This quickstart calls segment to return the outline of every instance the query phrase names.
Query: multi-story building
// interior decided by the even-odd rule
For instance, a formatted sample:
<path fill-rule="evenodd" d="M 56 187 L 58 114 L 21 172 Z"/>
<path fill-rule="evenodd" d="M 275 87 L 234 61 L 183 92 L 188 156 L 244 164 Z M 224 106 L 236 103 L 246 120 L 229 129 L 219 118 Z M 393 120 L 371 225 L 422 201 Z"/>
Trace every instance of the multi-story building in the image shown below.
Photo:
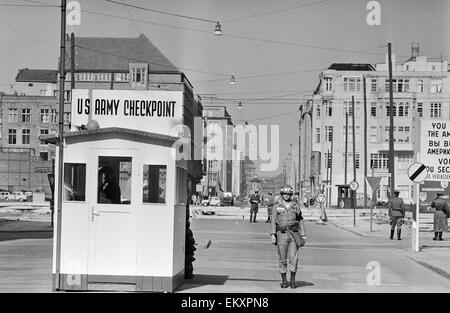
<path fill-rule="evenodd" d="M 389 80 L 387 60 L 385 64 L 378 64 L 374 67 L 370 64 L 333 64 L 320 74 L 320 82 L 313 96 L 307 99 L 306 103 L 302 105 L 301 134 L 302 142 L 300 150 L 302 158 L 300 183 L 304 186 L 309 182 L 312 195 L 326 182 L 327 168 L 331 186 L 331 205 L 336 205 L 338 201 L 338 185 L 348 184 L 353 178 L 353 164 L 356 169 L 356 180 L 360 186 L 357 192 L 359 198 L 363 197 L 364 169 L 364 162 L 368 163 L 368 176 L 382 176 L 381 182 L 377 192 L 377 199 L 388 200 L 389 194 L 389 157 Z M 418 49 L 414 49 L 411 59 L 397 65 L 394 54 L 392 58 L 393 70 L 394 136 L 394 150 L 395 188 L 400 191 L 400 196 L 410 202 L 413 198 L 413 184 L 407 176 L 407 169 L 414 160 L 414 119 L 449 119 L 449 75 L 447 61 L 429 61 L 426 56 L 418 56 Z M 364 80 L 366 85 L 367 138 L 364 138 Z M 353 160 L 353 117 L 355 121 L 355 160 Z M 367 158 L 364 158 L 364 143 L 367 139 Z M 371 190 L 369 185 L 367 194 L 371 195 Z M 354 110 L 351 104 L 354 96 Z M 344 156 L 347 146 L 347 158 Z"/>
<path fill-rule="evenodd" d="M 142 34 L 136 38 L 66 37 L 66 61 L 65 65 L 66 71 L 65 83 L 66 97 L 66 105 L 70 106 L 71 89 L 144 90 L 181 91 L 183 95 L 183 124 L 189 128 L 191 137 L 191 160 L 187 162 L 188 168 L 188 189 L 190 193 L 195 192 L 195 187 L 202 177 L 201 158 L 196 157 L 202 153 L 196 150 L 202 148 L 196 145 L 194 139 L 197 135 L 195 124 L 195 117 L 202 118 L 202 112 L 201 98 L 194 98 L 193 87 L 186 76 L 174 66 L 158 48 L 154 46 L 146 36 Z"/>
<path fill-rule="evenodd" d="M 233 153 L 233 125 L 231 117 L 227 111 L 225 106 L 204 106 L 203 111 L 203 116 L 206 128 L 204 133 L 206 142 L 205 146 L 206 166 L 206 171 L 207 175 L 206 180 L 209 190 L 215 195 L 219 195 L 223 192 L 232 192 L 233 186 L 232 187 Z"/>

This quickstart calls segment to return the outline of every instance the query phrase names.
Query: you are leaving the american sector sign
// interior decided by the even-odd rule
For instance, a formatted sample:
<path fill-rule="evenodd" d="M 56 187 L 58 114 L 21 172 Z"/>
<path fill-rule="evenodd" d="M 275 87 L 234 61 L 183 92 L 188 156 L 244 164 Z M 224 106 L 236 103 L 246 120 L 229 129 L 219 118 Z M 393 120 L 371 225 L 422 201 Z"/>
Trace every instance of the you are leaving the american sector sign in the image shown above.
<path fill-rule="evenodd" d="M 435 120 L 431 121 L 423 120 L 420 123 L 420 159 L 422 163 L 428 167 L 428 174 L 425 180 L 434 181 L 446 181 L 450 180 L 450 121 L 441 121 Z"/>
<path fill-rule="evenodd" d="M 115 90 L 100 90 L 74 89 L 72 96 L 72 115 L 71 122 L 73 131 L 77 126 L 86 125 L 89 120 L 96 120 L 101 128 L 110 127 L 119 127 L 132 129 L 169 135 L 173 135 L 173 129 L 182 123 L 183 101 L 183 95 L 181 91 Z"/>

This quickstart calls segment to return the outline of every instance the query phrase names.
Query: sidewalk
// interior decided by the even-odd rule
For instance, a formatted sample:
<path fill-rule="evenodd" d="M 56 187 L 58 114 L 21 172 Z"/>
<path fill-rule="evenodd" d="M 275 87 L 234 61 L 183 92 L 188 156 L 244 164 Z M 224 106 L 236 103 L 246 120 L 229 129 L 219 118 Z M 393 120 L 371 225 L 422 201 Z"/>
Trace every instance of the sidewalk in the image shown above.
<path fill-rule="evenodd" d="M 425 267 L 450 280 L 450 233 L 444 233 L 443 237 L 445 241 L 433 241 L 434 232 L 419 232 L 419 238 L 420 252 L 413 252 L 412 247 L 411 238 L 412 230 L 410 225 L 402 225 L 402 239 L 400 252 L 406 257 L 420 265 Z M 352 218 L 340 219 L 332 219 L 327 222 L 336 227 L 350 232 L 363 237 L 384 239 L 388 240 L 390 233 L 390 225 L 385 221 L 373 218 L 372 233 L 370 230 L 370 217 L 363 217 L 357 216 L 356 221 L 356 227 Z M 396 239 L 396 233 L 394 238 Z"/>
<path fill-rule="evenodd" d="M 44 221 L 19 220 L 17 220 L 0 218 L 0 233 L 5 232 L 51 232 L 54 230 L 51 226 L 50 222 Z"/>

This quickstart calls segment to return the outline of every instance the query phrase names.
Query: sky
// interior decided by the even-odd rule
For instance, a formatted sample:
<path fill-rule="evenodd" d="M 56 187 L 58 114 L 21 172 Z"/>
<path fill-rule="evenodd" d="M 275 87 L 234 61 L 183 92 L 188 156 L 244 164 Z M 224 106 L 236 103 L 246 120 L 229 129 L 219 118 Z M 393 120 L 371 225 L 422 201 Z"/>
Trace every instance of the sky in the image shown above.
<path fill-rule="evenodd" d="M 318 85 L 320 72 L 335 62 L 376 64 L 384 62 L 389 41 L 398 61 L 406 60 L 411 54 L 411 42 L 420 42 L 420 55 L 450 60 L 450 43 L 448 36 L 450 29 L 450 2 L 445 0 L 379 0 L 381 25 L 368 25 L 367 16 L 370 12 L 366 6 L 371 1 L 361 0 L 133 0 L 84 0 L 79 2 L 81 6 L 81 26 L 67 26 L 67 32 L 80 37 L 137 37 L 141 32 L 168 57 L 172 63 L 184 72 L 194 87 L 194 92 L 202 96 L 204 105 L 225 105 L 235 124 L 280 125 L 280 160 L 285 158 L 291 144 L 298 140 L 299 107 Z M 56 69 L 59 52 L 60 24 L 60 9 L 56 7 L 38 7 L 41 3 L 60 5 L 60 0 L 0 0 L 0 91 L 8 92 L 19 68 Z M 221 22 L 223 35 L 214 37 L 213 32 L 216 21 Z M 230 85 L 231 74 L 235 76 L 236 84 Z M 143 7 L 154 11 L 140 9 L 132 6 Z M 239 101 L 243 107 L 238 109 Z"/>

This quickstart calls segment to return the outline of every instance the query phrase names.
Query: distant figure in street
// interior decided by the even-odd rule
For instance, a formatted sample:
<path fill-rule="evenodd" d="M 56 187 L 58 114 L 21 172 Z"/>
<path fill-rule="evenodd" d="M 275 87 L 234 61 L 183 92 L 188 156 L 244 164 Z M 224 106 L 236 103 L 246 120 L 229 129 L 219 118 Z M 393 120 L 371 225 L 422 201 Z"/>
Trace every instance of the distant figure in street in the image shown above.
<path fill-rule="evenodd" d="M 435 209 L 434 218 L 434 232 L 435 236 L 434 236 L 433 240 L 438 240 L 443 241 L 442 234 L 444 232 L 448 232 L 448 220 L 447 220 L 450 216 L 450 212 L 446 201 L 442 198 L 443 192 L 436 192 L 437 197 L 432 201 L 431 206 Z"/>
<path fill-rule="evenodd" d="M 98 203 L 106 203 L 121 204 L 121 192 L 119 184 L 117 183 L 113 174 L 113 169 L 108 166 L 103 166 L 99 171 L 99 176 L 101 185 L 99 186 L 98 197 Z"/>
<path fill-rule="evenodd" d="M 400 192 L 396 190 L 395 192 L 394 190 L 394 196 L 391 200 L 389 204 L 389 212 L 391 229 L 390 238 L 392 241 L 394 236 L 395 230 L 395 226 L 397 226 L 397 239 L 401 241 L 401 226 L 403 222 L 403 219 L 405 215 L 405 208 L 403 199 L 398 196 Z"/>
<path fill-rule="evenodd" d="M 258 210 L 258 205 L 260 202 L 260 198 L 258 194 L 258 191 L 254 191 L 256 192 L 250 197 L 250 202 L 251 206 L 250 211 L 250 223 L 254 222 L 255 224 L 256 222 L 256 217 Z"/>
<path fill-rule="evenodd" d="M 288 269 L 290 272 L 290 284 L 291 288 L 297 288 L 295 279 L 297 268 L 299 248 L 305 245 L 306 241 L 306 234 L 302 214 L 299 205 L 292 201 L 293 189 L 289 186 L 285 186 L 280 191 L 281 199 L 274 206 L 272 213 L 271 235 L 272 239 L 272 244 L 277 245 L 278 249 L 280 273 L 282 278 L 281 288 L 288 288 L 287 277 L 286 277 Z"/>
<path fill-rule="evenodd" d="M 274 202 L 274 198 L 272 193 L 268 193 L 269 197 L 268 196 L 267 213 L 267 218 L 266 223 L 267 223 L 271 222 L 272 210 L 273 210 Z"/>

